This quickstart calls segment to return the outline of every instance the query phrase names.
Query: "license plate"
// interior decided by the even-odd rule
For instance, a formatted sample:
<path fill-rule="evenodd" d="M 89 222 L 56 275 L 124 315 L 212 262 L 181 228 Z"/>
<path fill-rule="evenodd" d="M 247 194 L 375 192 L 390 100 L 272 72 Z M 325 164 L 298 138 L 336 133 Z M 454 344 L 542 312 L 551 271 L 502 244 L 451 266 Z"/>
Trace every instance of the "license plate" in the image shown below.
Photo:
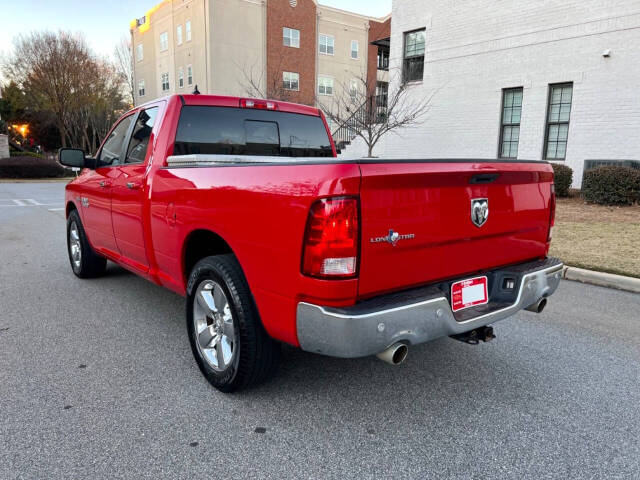
<path fill-rule="evenodd" d="M 488 303 L 487 276 L 483 276 L 456 282 L 451 287 L 451 302 L 453 312 Z"/>

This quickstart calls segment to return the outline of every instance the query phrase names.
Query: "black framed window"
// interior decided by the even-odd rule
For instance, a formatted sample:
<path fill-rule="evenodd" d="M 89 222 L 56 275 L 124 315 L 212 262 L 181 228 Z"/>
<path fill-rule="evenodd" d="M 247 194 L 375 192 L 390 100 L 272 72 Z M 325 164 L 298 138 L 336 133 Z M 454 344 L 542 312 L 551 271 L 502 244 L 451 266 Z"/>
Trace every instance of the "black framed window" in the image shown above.
<path fill-rule="evenodd" d="M 379 46 L 377 54 L 377 70 L 389 70 L 389 48 L 384 48 Z"/>
<path fill-rule="evenodd" d="M 119 164 L 123 151 L 126 146 L 127 134 L 131 125 L 135 115 L 131 114 L 120 121 L 110 133 L 103 146 L 98 156 L 98 166 L 111 166 Z"/>
<path fill-rule="evenodd" d="M 423 78 L 426 36 L 425 29 L 404 33 L 403 69 L 403 82 L 417 81 L 421 81 Z"/>
<path fill-rule="evenodd" d="M 518 154 L 519 137 L 523 95 L 523 88 L 511 88 L 503 90 L 501 121 L 500 144 L 500 158 L 517 158 Z"/>
<path fill-rule="evenodd" d="M 136 120 L 129 143 L 125 163 L 141 163 L 145 160 L 150 138 L 158 111 L 158 107 L 153 107 L 141 111 Z"/>
<path fill-rule="evenodd" d="M 545 159 L 554 160 L 565 160 L 566 154 L 571 108 L 572 103 L 573 85 L 571 82 L 562 84 L 550 85 L 548 105 L 547 122 L 545 144 Z"/>
<path fill-rule="evenodd" d="M 182 107 L 175 140 L 174 155 L 207 154 L 230 155 L 260 155 L 298 157 L 329 157 L 333 155 L 330 139 L 321 117 L 308 115 L 266 110 L 205 106 L 187 106 Z"/>

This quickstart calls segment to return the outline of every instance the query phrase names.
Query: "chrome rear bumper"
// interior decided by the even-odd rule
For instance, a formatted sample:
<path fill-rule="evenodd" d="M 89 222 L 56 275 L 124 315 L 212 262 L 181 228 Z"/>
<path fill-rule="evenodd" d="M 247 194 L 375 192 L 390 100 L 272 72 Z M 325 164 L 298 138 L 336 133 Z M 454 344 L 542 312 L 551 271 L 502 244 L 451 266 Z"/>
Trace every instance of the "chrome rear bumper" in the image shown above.
<path fill-rule="evenodd" d="M 531 262 L 490 272 L 490 303 L 454 313 L 451 308 L 446 289 L 447 282 L 438 285 L 375 298 L 347 308 L 332 308 L 301 302 L 297 305 L 297 333 L 302 350 L 337 357 L 359 357 L 377 354 L 396 342 L 403 342 L 414 345 L 446 336 L 463 333 L 509 317 L 522 310 L 553 294 L 559 285 L 563 264 L 559 259 L 548 258 L 542 261 Z M 507 302 L 501 291 L 491 295 L 507 275 L 516 277 L 518 286 L 510 295 L 515 298 Z M 497 297 L 501 297 L 499 301 L 493 301 Z"/>

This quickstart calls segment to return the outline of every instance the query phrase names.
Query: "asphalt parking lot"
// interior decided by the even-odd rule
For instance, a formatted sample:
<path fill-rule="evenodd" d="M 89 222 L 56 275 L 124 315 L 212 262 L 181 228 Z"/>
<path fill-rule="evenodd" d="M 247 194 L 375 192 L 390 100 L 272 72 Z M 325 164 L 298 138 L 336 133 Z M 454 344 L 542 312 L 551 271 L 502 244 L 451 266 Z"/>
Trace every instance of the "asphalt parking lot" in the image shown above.
<path fill-rule="evenodd" d="M 62 183 L 0 183 L 0 478 L 476 478 L 640 478 L 640 295 L 564 281 L 542 315 L 523 312 L 496 325 L 497 340 L 477 347 L 446 339 L 411 348 L 407 362 L 395 368 L 373 358 L 338 360 L 286 348 L 280 373 L 272 382 L 241 394 L 223 395 L 209 386 L 195 366 L 186 335 L 182 298 L 112 265 L 104 278 L 82 281 L 72 275 L 66 254 Z"/>

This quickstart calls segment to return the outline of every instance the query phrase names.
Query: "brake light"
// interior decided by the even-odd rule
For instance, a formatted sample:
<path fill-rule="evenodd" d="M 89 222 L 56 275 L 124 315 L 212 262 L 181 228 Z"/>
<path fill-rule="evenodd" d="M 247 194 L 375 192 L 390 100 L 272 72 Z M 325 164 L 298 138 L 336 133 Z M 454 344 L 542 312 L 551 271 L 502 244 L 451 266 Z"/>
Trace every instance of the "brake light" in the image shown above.
<path fill-rule="evenodd" d="M 358 257 L 359 227 L 358 202 L 356 198 L 339 197 L 319 200 L 312 205 L 310 210 L 305 233 L 303 251 L 302 272 L 306 275 L 323 278 L 352 278 L 357 275 Z"/>
<path fill-rule="evenodd" d="M 278 108 L 277 104 L 272 101 L 263 100 L 245 99 L 240 99 L 240 108 L 248 108 L 270 110 L 277 110 Z"/>
<path fill-rule="evenodd" d="M 553 228 L 555 224 L 556 200 L 555 185 L 552 183 L 550 187 L 550 219 L 549 224 L 548 241 L 551 241 L 553 234 Z"/>

